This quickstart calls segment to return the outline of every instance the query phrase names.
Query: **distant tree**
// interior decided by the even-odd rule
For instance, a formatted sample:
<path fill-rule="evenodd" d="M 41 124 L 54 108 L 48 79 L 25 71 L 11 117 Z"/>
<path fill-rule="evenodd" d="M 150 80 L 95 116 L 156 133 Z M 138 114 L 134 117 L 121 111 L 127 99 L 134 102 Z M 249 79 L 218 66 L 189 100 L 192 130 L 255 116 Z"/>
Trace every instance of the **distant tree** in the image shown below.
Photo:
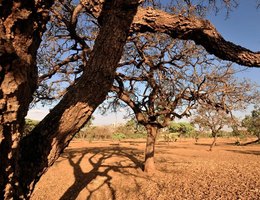
<path fill-rule="evenodd" d="M 232 130 L 232 132 L 228 134 L 233 136 L 237 137 L 237 139 L 236 144 L 240 145 L 239 137 L 243 137 L 246 135 L 246 131 L 242 130 L 241 123 L 237 117 L 233 116 L 231 111 L 215 109 L 214 108 L 203 105 L 201 105 L 196 111 L 196 112 L 192 120 L 194 124 L 196 124 L 204 130 L 206 130 L 210 131 L 213 138 L 213 142 L 210 146 L 210 152 L 216 143 L 217 138 L 224 131 L 222 131 L 224 127 L 233 129 Z M 241 102 L 245 109 L 246 108 L 246 104 L 249 105 L 253 101 L 254 97 L 258 98 L 258 93 L 253 93 L 251 97 L 251 95 L 247 96 L 245 94 L 244 99 L 240 99 L 240 101 L 235 101 L 232 108 L 235 109 L 241 108 Z M 251 123 L 248 116 L 243 120 L 242 124 L 247 124 L 248 125 Z"/>
<path fill-rule="evenodd" d="M 177 122 L 172 122 L 168 127 L 170 133 L 178 133 L 179 138 L 181 136 L 187 137 L 188 135 L 188 137 L 193 133 L 195 129 L 193 125 L 190 123 L 186 122 L 182 122 L 176 123 Z"/>
<path fill-rule="evenodd" d="M 94 140 L 110 140 L 112 139 L 114 134 L 117 133 L 119 133 L 115 127 L 108 125 L 105 125 L 101 126 L 92 126 L 82 130 L 78 132 L 75 136 L 75 138 L 80 139 L 87 140 L 90 142 L 92 142 Z"/>
<path fill-rule="evenodd" d="M 24 135 L 28 135 L 35 127 L 39 122 L 40 121 L 30 119 L 26 119 L 25 121 L 24 134 Z"/>
<path fill-rule="evenodd" d="M 126 122 L 126 124 L 121 125 L 118 127 L 117 127 L 115 131 L 121 133 L 123 133 L 126 137 L 127 138 L 141 138 L 145 137 L 146 133 L 146 131 L 143 125 L 139 124 L 136 120 L 137 119 L 132 118 Z"/>
<path fill-rule="evenodd" d="M 196 114 L 193 118 L 193 123 L 198 125 L 201 127 L 202 127 L 207 130 L 207 129 L 210 130 L 211 134 L 213 138 L 213 142 L 211 143 L 210 148 L 209 150 L 212 151 L 213 147 L 216 143 L 217 137 L 220 136 L 221 130 L 225 127 L 223 126 L 229 127 L 231 126 L 232 118 L 225 110 L 216 110 L 212 108 L 203 106 L 196 110 Z"/>
<path fill-rule="evenodd" d="M 260 141 L 260 108 L 259 106 L 255 106 L 253 112 L 252 110 L 251 115 L 247 115 L 242 121 L 242 125 L 247 128 L 248 132 L 252 134 L 257 137 L 257 140 L 254 141 L 247 144 L 255 143 L 259 143 Z"/>
<path fill-rule="evenodd" d="M 232 130 L 231 135 L 232 136 L 236 138 L 235 144 L 237 145 L 241 145 L 241 139 L 245 139 L 249 134 L 249 133 L 245 128 L 243 125 L 241 120 L 237 120 L 237 123 L 235 123 L 231 126 Z"/>
<path fill-rule="evenodd" d="M 133 132 L 137 132 L 138 126 L 138 124 L 134 118 L 133 118 L 129 120 L 128 120 L 124 126 L 128 131 Z"/>

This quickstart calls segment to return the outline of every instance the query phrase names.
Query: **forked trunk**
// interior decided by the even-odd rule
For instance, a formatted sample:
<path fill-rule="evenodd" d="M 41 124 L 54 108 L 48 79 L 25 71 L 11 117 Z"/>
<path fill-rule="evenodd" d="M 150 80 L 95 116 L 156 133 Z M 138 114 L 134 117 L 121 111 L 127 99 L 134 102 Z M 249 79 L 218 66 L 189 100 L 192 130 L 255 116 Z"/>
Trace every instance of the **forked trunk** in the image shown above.
<path fill-rule="evenodd" d="M 157 126 L 153 125 L 148 125 L 146 126 L 147 132 L 147 139 L 145 153 L 145 158 L 144 171 L 148 173 L 149 174 L 154 172 L 155 170 L 154 153 L 155 155 L 155 145 L 157 134 L 158 129 Z"/>
<path fill-rule="evenodd" d="M 210 146 L 209 152 L 210 151 L 212 151 L 214 145 L 215 146 L 216 145 L 217 135 L 218 134 L 213 134 L 213 141 L 211 145 Z"/>

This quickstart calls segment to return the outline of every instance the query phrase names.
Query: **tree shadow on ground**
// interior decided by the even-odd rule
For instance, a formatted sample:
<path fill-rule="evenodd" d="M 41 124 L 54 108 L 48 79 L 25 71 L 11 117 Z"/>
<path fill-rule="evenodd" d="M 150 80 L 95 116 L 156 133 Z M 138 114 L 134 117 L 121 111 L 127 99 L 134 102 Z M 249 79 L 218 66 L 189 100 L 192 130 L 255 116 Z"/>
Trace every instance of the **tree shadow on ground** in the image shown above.
<path fill-rule="evenodd" d="M 254 150 L 226 150 L 228 151 L 236 153 L 244 154 L 259 155 L 260 155 L 260 151 Z"/>
<path fill-rule="evenodd" d="M 241 143 L 237 143 L 237 141 L 233 141 L 235 142 L 224 142 L 223 145 L 230 146 L 240 146 L 243 144 Z"/>
<path fill-rule="evenodd" d="M 156 144 L 156 148 L 163 149 L 190 149 L 191 147 L 190 148 L 191 145 L 187 147 L 188 146 L 178 146 L 174 143 L 166 144 L 168 143 L 164 144 L 160 143 L 161 144 Z"/>
<path fill-rule="evenodd" d="M 111 194 L 111 199 L 116 199 L 116 191 L 113 187 L 111 183 L 113 177 L 108 172 L 117 172 L 125 175 L 138 176 L 130 173 L 129 169 L 143 169 L 143 164 L 137 157 L 141 156 L 143 152 L 133 148 L 119 147 L 99 147 L 97 148 L 84 148 L 70 149 L 65 152 L 61 157 L 65 157 L 73 168 L 75 179 L 74 183 L 70 186 L 60 199 L 61 200 L 76 199 L 80 192 L 85 188 L 88 190 L 89 194 L 86 198 L 87 200 L 91 199 L 93 193 L 101 188 L 101 187 L 106 185 L 109 189 Z M 93 189 L 87 188 L 90 183 L 98 177 L 102 177 L 103 183 Z M 91 169 L 84 173 L 80 165 L 83 160 L 85 156 L 89 159 L 84 165 L 90 165 Z M 107 161 L 113 157 L 120 157 L 120 159 L 115 162 Z"/>
<path fill-rule="evenodd" d="M 146 142 L 146 140 L 139 140 L 141 141 L 135 140 L 128 140 L 124 141 L 121 141 L 121 143 L 134 144 L 145 144 Z"/>
<path fill-rule="evenodd" d="M 210 146 L 212 144 L 210 143 L 195 143 L 195 145 L 202 146 Z"/>

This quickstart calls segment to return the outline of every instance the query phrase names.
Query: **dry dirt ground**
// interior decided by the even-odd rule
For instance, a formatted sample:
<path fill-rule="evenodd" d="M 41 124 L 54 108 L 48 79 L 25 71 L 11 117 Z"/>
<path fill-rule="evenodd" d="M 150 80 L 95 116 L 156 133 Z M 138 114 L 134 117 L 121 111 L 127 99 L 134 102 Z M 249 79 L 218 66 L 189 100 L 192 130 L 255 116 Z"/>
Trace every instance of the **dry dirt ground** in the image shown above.
<path fill-rule="evenodd" d="M 36 186 L 35 191 L 32 197 L 33 200 L 72 200 L 76 199 L 81 200 L 110 200 L 165 200 L 186 199 L 197 200 L 206 199 L 255 200 L 260 199 L 260 145 L 242 146 L 233 146 L 235 140 L 219 139 L 215 147 L 212 152 L 208 151 L 211 140 L 207 139 L 203 139 L 199 140 L 197 145 L 194 144 L 194 140 L 183 140 L 169 144 L 160 141 L 156 146 L 156 159 L 157 171 L 152 175 L 148 175 L 142 172 L 143 151 L 145 146 L 145 141 L 124 141 L 119 144 L 112 142 L 90 142 L 76 140 L 71 142 L 69 146 L 58 160 L 41 179 Z"/>

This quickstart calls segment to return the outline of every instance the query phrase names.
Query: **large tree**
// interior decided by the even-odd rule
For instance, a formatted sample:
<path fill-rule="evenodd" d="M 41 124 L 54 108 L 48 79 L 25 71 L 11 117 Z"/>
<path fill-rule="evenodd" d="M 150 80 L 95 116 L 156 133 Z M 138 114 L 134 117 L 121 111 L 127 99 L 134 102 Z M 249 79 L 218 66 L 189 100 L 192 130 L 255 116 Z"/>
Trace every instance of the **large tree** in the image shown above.
<path fill-rule="evenodd" d="M 253 83 L 249 80 L 245 80 L 239 81 L 236 77 L 232 76 L 232 70 L 227 77 L 221 77 L 222 81 L 222 86 L 220 91 L 215 92 L 216 96 L 212 95 L 212 98 L 216 98 L 215 97 L 224 103 L 224 109 L 220 109 L 216 107 L 209 106 L 205 104 L 201 104 L 196 111 L 192 119 L 194 124 L 196 124 L 205 130 L 209 130 L 213 138 L 213 141 L 211 145 L 209 150 L 212 151 L 213 147 L 216 143 L 217 138 L 219 135 L 221 130 L 228 127 L 230 128 L 238 126 L 239 122 L 237 118 L 232 114 L 236 111 L 245 111 L 248 107 L 250 105 L 254 104 L 259 101 L 259 93 L 258 88 L 259 86 Z"/>
<path fill-rule="evenodd" d="M 49 11 L 54 1 L 49 0 L 41 1 L 24 1 L 18 0 L 14 1 L 0 0 L 0 7 L 0 114 L 1 125 L 0 130 L 0 156 L 1 160 L 0 171 L 0 199 L 16 199 L 29 198 L 35 184 L 41 176 L 54 162 L 78 130 L 84 125 L 96 108 L 105 98 L 113 82 L 117 65 L 121 57 L 127 37 L 135 32 L 156 32 L 165 33 L 172 37 L 186 40 L 190 39 L 203 46 L 206 50 L 222 59 L 232 61 L 242 65 L 260 67 L 260 53 L 251 51 L 227 41 L 221 36 L 209 21 L 184 13 L 174 13 L 166 12 L 157 8 L 153 9 L 139 6 L 142 1 L 118 0 L 96 0 L 82 1 L 73 7 L 71 16 L 68 20 L 68 25 L 72 30 L 71 35 L 76 34 L 73 30 L 77 25 L 77 19 L 81 10 L 95 17 L 100 28 L 95 43 L 83 65 L 82 75 L 67 90 L 61 101 L 55 106 L 44 120 L 40 122 L 28 136 L 23 137 L 24 121 L 27 112 L 38 82 L 37 77 L 36 54 L 49 17 Z"/>
<path fill-rule="evenodd" d="M 111 89 L 116 95 L 116 100 L 119 99 L 131 108 L 135 116 L 137 121 L 145 127 L 147 131 L 147 140 L 146 145 L 144 170 L 149 173 L 155 171 L 154 156 L 156 139 L 159 129 L 169 126 L 169 122 L 175 120 L 175 118 L 189 117 L 192 111 L 202 104 L 208 107 L 200 111 L 217 110 L 223 110 L 223 112 L 229 112 L 239 105 L 245 102 L 249 103 L 255 96 L 255 87 L 248 81 L 237 81 L 235 77 L 236 72 L 232 67 L 231 63 L 218 61 L 217 59 L 209 55 L 202 48 L 197 48 L 192 42 L 173 40 L 168 35 L 154 34 L 140 34 L 132 38 L 131 42 L 127 42 L 125 53 L 122 58 L 117 71 L 115 81 Z M 213 129 L 214 137 L 221 128 L 223 128 L 224 123 L 218 124 L 214 123 L 213 127 L 220 126 L 217 130 Z M 225 115 L 222 115 L 217 122 L 224 122 Z"/>

